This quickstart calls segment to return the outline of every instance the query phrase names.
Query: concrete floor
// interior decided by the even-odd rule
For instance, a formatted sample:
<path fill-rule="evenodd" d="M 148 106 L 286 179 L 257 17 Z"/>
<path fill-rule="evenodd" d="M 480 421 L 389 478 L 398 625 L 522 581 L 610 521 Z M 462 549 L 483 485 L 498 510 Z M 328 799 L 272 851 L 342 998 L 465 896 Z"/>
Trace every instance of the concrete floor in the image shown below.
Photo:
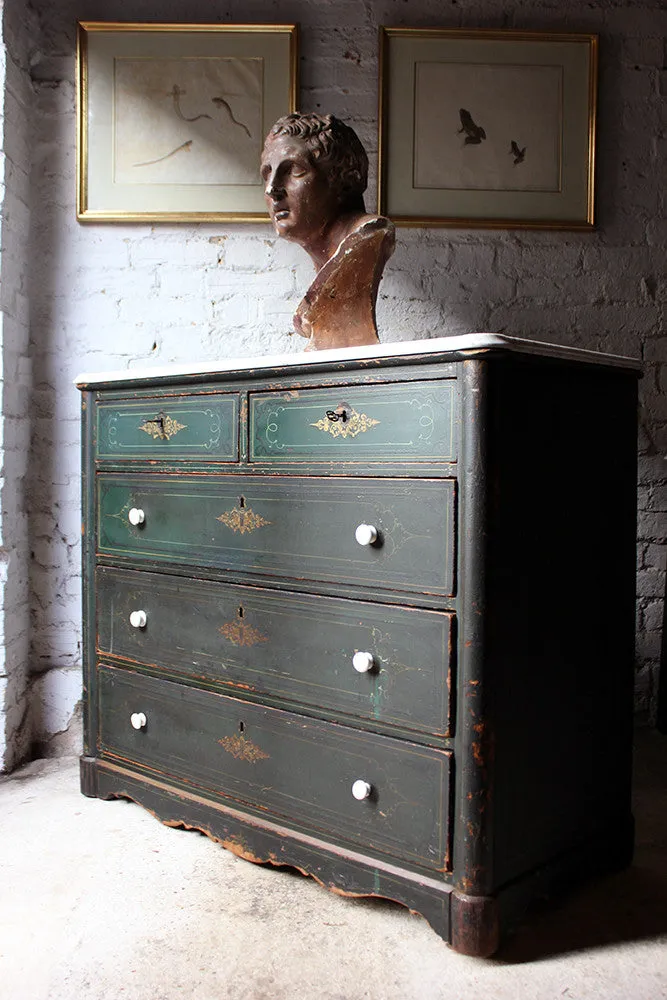
<path fill-rule="evenodd" d="M 341 899 L 292 871 L 257 866 L 235 858 L 204 836 L 165 827 L 139 806 L 126 802 L 85 799 L 78 791 L 78 761 L 71 757 L 37 761 L 0 781 L 0 1000 L 169 1000 L 196 997 L 200 1000 L 413 1000 L 659 1000 L 667 997 L 667 738 L 646 730 L 638 735 L 636 794 L 638 841 L 634 866 L 535 913 L 492 960 L 476 960 L 452 953 L 422 919 L 389 902 Z"/>

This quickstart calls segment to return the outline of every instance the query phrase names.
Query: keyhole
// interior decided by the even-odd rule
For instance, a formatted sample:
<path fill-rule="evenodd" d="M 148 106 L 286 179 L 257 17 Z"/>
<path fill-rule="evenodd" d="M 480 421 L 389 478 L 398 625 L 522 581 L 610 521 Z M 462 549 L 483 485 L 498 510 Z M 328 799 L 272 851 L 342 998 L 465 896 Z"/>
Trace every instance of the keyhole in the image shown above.
<path fill-rule="evenodd" d="M 238 616 L 241 620 L 244 616 L 244 609 L 242 605 L 238 607 Z"/>
<path fill-rule="evenodd" d="M 239 499 L 239 506 L 242 510 L 245 506 L 245 499 L 242 495 Z"/>
<path fill-rule="evenodd" d="M 245 724 L 242 720 L 240 723 L 239 721 L 239 729 L 240 733 L 244 733 L 245 728 Z"/>
<path fill-rule="evenodd" d="M 348 418 L 348 404 L 342 403 L 334 410 L 327 410 L 326 415 L 329 420 L 333 422 L 340 420 L 345 423 Z"/>

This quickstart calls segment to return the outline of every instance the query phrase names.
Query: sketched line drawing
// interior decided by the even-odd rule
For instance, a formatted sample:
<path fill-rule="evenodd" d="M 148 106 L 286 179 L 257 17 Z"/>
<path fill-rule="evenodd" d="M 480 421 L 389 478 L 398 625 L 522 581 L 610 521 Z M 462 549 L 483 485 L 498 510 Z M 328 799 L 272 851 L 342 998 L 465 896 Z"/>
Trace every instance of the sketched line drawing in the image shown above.
<path fill-rule="evenodd" d="M 511 144 L 510 153 L 514 158 L 514 166 L 524 161 L 527 146 L 525 146 L 521 149 L 515 141 L 511 139 Z"/>
<path fill-rule="evenodd" d="M 462 127 L 458 130 L 458 134 L 465 133 L 466 137 L 464 141 L 464 145 L 473 144 L 479 144 L 486 139 L 486 134 L 484 128 L 476 124 L 473 119 L 471 113 L 467 110 L 461 107 L 459 114 Z"/>
<path fill-rule="evenodd" d="M 228 102 L 223 97 L 215 97 L 210 100 L 219 108 L 224 108 L 228 114 L 233 123 L 245 130 L 249 138 L 252 138 L 252 134 L 246 124 L 236 119 Z"/>
<path fill-rule="evenodd" d="M 192 138 L 164 155 L 158 158 L 133 164 L 134 167 L 141 167 L 156 164 L 169 158 L 181 151 L 189 151 L 193 143 Z"/>
<path fill-rule="evenodd" d="M 179 87 L 176 83 L 174 85 L 168 96 L 173 98 L 174 109 L 178 117 L 182 120 L 188 122 L 193 122 L 203 118 L 211 119 L 211 116 L 205 113 L 190 117 L 185 116 L 180 106 L 180 100 L 181 96 L 185 96 L 187 92 Z"/>

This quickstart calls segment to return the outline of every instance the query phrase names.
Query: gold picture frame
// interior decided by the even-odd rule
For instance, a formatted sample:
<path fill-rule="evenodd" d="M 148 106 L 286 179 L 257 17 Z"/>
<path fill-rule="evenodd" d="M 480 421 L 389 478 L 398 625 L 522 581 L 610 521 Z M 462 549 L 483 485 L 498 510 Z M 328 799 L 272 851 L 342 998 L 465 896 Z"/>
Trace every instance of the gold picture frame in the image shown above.
<path fill-rule="evenodd" d="M 380 31 L 380 154 L 378 194 L 379 211 L 397 225 L 588 230 L 594 228 L 594 185 L 598 36 L 593 34 L 561 34 L 518 31 L 382 27 Z"/>
<path fill-rule="evenodd" d="M 77 23 L 77 218 L 83 222 L 263 222 L 268 221 L 258 164 L 265 135 L 277 118 L 295 110 L 297 89 L 297 26 L 293 24 L 251 24 L 237 25 L 86 22 Z"/>

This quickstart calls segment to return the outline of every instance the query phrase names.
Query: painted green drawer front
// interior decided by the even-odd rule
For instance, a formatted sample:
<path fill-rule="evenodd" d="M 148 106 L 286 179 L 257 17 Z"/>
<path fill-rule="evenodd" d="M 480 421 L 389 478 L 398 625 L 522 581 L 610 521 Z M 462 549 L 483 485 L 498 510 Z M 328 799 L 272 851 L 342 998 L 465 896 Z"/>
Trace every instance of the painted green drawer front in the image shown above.
<path fill-rule="evenodd" d="M 101 459 L 124 458 L 153 458 L 158 460 L 187 459 L 230 461 L 238 461 L 238 396 L 234 394 L 219 395 L 210 395 L 102 403 L 97 405 L 97 457 Z"/>
<path fill-rule="evenodd" d="M 449 824 L 448 810 L 450 754 L 414 744 L 247 703 L 232 698 L 133 673 L 103 667 L 99 670 L 101 719 L 100 743 L 102 751 L 171 774 L 302 826 L 435 869 L 446 868 Z M 352 784 L 359 779 L 369 782 L 373 790 L 370 798 L 359 802 L 352 796 Z M 129 718 L 135 713 L 145 714 L 145 727 L 134 730 Z"/>
<path fill-rule="evenodd" d="M 450 614 L 298 594 L 282 593 L 165 575 L 99 567 L 97 573 L 99 652 L 166 669 L 194 679 L 206 679 L 311 706 L 405 727 L 423 733 L 449 735 L 449 653 L 452 618 Z M 359 673 L 351 663 L 355 652 L 371 652 L 375 662 L 369 672 Z M 132 627 L 129 616 L 140 609 L 147 617 L 144 627 Z"/>
<path fill-rule="evenodd" d="M 454 461 L 456 456 L 455 413 L 456 380 L 441 380 L 429 382 L 339 387 L 288 392 L 257 393 L 250 396 L 250 461 L 271 462 L 306 460 L 310 462 L 349 461 L 380 462 L 388 460 L 431 460 Z"/>
<path fill-rule="evenodd" d="M 449 596 L 453 588 L 453 526 L 454 484 L 453 480 L 323 479 L 291 477 L 191 477 L 99 474 L 98 478 L 98 544 L 100 554 L 227 569 L 268 576 L 334 583 L 344 597 L 353 587 L 389 588 Z M 378 527 L 378 545 L 359 545 L 354 531 L 361 522 Z M 146 520 L 136 528 L 129 521 L 130 509 L 141 509 Z"/>

